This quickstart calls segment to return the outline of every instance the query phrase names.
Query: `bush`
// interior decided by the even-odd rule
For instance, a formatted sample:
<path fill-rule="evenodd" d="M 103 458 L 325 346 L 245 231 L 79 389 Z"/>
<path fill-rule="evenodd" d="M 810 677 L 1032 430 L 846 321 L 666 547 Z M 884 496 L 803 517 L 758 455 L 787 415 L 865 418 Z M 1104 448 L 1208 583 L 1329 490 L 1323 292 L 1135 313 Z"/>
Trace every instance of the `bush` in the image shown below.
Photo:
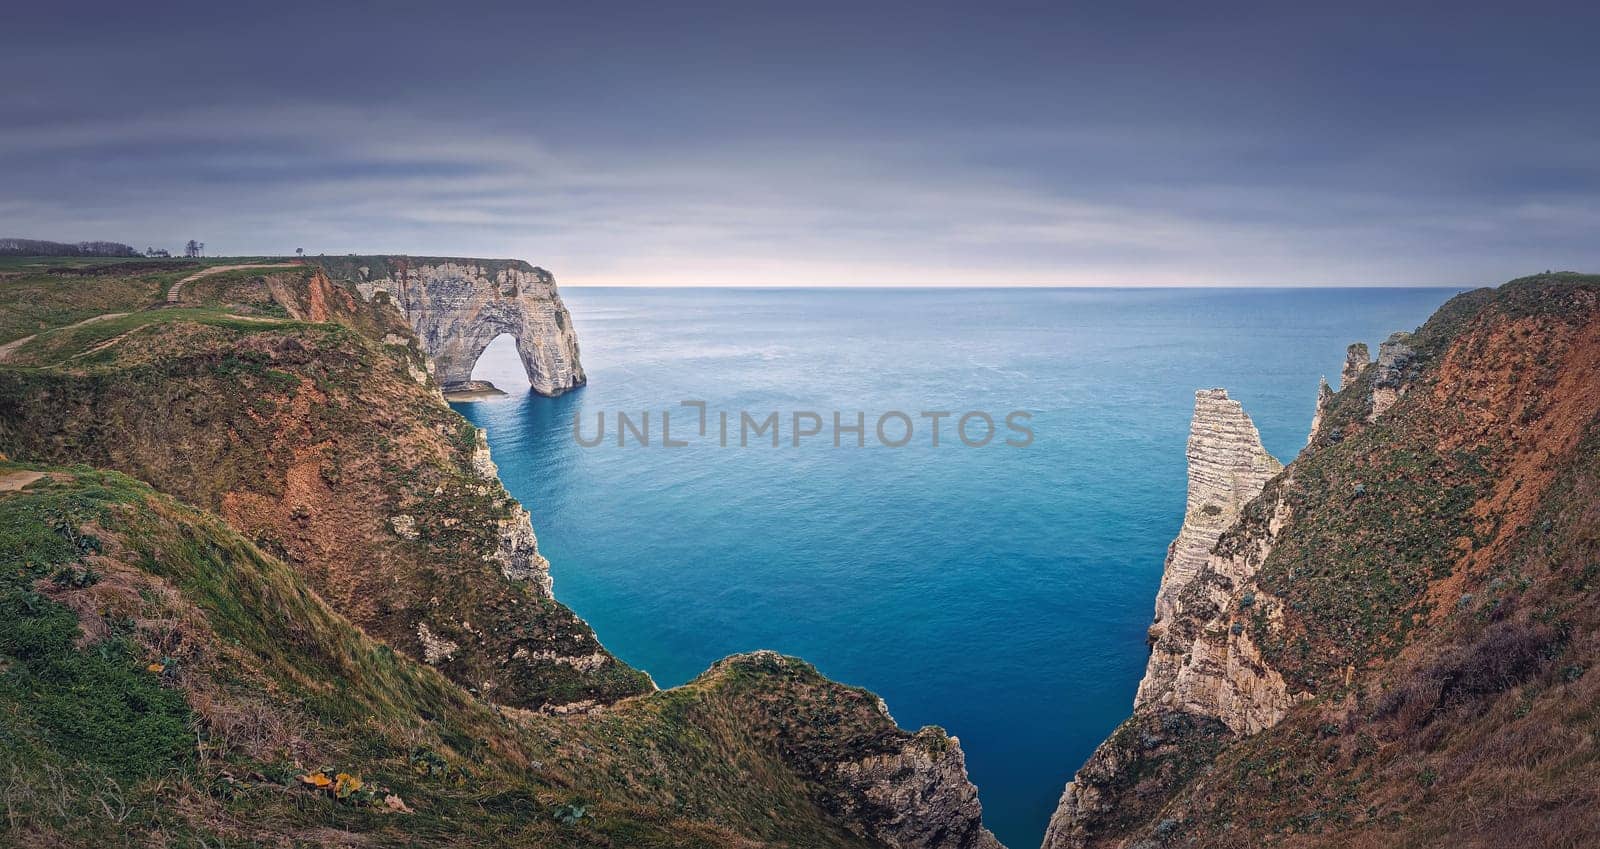
<path fill-rule="evenodd" d="M 1539 671 L 1556 641 L 1556 633 L 1544 624 L 1522 621 L 1501 621 L 1489 626 L 1469 645 L 1451 647 L 1425 668 L 1387 693 L 1376 710 L 1380 717 L 1394 717 L 1406 728 L 1422 728 L 1446 708 L 1505 691 L 1527 680 Z"/>

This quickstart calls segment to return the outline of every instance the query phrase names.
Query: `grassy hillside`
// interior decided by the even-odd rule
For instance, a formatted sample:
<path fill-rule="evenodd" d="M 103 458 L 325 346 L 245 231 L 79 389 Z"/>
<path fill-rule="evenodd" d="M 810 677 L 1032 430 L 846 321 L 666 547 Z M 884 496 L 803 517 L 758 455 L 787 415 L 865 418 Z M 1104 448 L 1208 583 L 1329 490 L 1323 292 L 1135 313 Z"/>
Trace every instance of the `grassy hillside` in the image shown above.
<path fill-rule="evenodd" d="M 900 731 L 870 693 L 829 682 L 804 662 L 767 653 L 729 658 L 686 686 L 663 692 L 605 651 L 587 625 L 549 595 L 525 515 L 499 484 L 480 434 L 443 403 L 412 333 L 382 298 L 369 304 L 313 267 L 225 272 L 184 285 L 176 304 L 160 297 L 127 315 L 42 330 L 0 362 L 0 448 L 16 462 L 0 464 L 0 609 L 0 780 L 8 795 L 0 842 L 33 845 L 911 846 L 992 847 L 957 744 L 940 730 Z"/>
<path fill-rule="evenodd" d="M 156 303 L 174 281 L 192 272 L 190 265 L 180 262 L 81 261 L 82 265 L 64 265 L 58 260 L 50 264 L 40 260 L 23 261 L 18 258 L 0 259 L 0 343 L 6 343 L 50 328 L 64 325 L 106 313 L 134 311 Z"/>
<path fill-rule="evenodd" d="M 180 304 L 43 332 L 14 350 L 0 377 L 0 451 L 38 461 L 89 464 L 125 471 L 193 504 L 216 511 L 266 549 L 287 560 L 337 609 L 389 644 L 435 663 L 453 679 L 502 703 L 524 707 L 614 699 L 650 689 L 648 679 L 608 655 L 583 623 L 533 581 L 506 579 L 513 566 L 530 572 L 544 568 L 529 531 L 524 544 L 512 538 L 527 519 L 486 465 L 480 435 L 441 402 L 411 331 L 391 310 L 364 301 L 309 268 L 221 273 L 185 285 Z"/>
<path fill-rule="evenodd" d="M 1078 779 L 1101 794 L 1097 810 L 1080 819 L 1072 845 L 1367 847 L 1600 846 L 1596 782 L 1600 777 L 1600 674 L 1593 669 L 1600 650 L 1600 341 L 1600 277 L 1566 274 L 1530 278 L 1454 298 L 1408 340 L 1414 354 L 1392 375 L 1373 367 L 1334 397 L 1316 438 L 1216 545 L 1222 557 L 1267 548 L 1258 572 L 1241 586 L 1205 572 L 1187 591 L 1190 619 L 1179 626 L 1200 642 L 1248 641 L 1303 700 L 1280 724 L 1253 736 L 1238 738 L 1210 719 L 1173 706 L 1147 705 L 1099 750 Z M 1382 379 L 1405 388 L 1392 408 L 1373 417 L 1373 388 Z"/>
<path fill-rule="evenodd" d="M 158 839 L 177 845 L 283 840 L 403 846 L 422 839 L 492 845 L 729 845 L 756 838 L 784 845 L 871 845 L 838 816 L 847 802 L 821 785 L 827 763 L 915 746 L 948 745 L 936 730 L 913 739 L 883 719 L 871 694 L 829 683 L 804 663 L 768 654 L 730 659 L 683 688 L 638 699 L 597 715 L 548 716 L 496 709 L 366 635 L 326 605 L 295 572 L 219 521 L 114 472 L 0 463 L 0 485 L 28 483 L 0 499 L 0 772 L 6 783 L 6 838 L 18 844 L 139 845 Z"/>

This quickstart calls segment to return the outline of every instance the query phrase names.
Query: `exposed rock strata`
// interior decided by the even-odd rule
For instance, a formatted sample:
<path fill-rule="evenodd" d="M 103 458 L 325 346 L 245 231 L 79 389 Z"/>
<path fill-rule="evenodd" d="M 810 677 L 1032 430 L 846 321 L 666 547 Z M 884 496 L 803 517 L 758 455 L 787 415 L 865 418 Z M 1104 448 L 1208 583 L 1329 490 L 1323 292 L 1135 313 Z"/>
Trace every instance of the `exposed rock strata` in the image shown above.
<path fill-rule="evenodd" d="M 1370 355 L 1368 346 L 1364 343 L 1358 342 L 1347 346 L 1346 359 L 1341 374 L 1340 388 L 1345 389 L 1352 385 L 1365 371 L 1370 365 Z"/>
<path fill-rule="evenodd" d="M 249 537 L 173 502 L 126 503 L 131 480 L 73 469 L 88 489 L 74 496 L 116 505 L 79 530 L 112 553 L 140 547 L 116 577 L 96 585 L 128 598 L 119 620 L 151 615 L 154 601 L 197 603 L 180 618 L 159 609 L 161 647 L 146 645 L 130 659 L 170 653 L 182 660 L 181 675 L 162 672 L 163 686 L 191 688 L 196 721 L 175 726 L 179 752 L 192 748 L 194 736 L 230 741 L 239 718 L 294 729 L 293 747 L 217 745 L 138 839 L 160 842 L 171 810 L 203 842 L 314 843 L 351 824 L 352 808 L 322 816 L 274 789 L 260 805 L 184 822 L 182 810 L 221 811 L 203 788 L 287 755 L 369 752 L 374 741 L 464 776 L 493 793 L 462 796 L 456 782 L 410 781 L 387 809 L 429 817 L 385 817 L 375 838 L 397 843 L 680 845 L 888 846 L 903 849 L 994 849 L 957 740 L 932 725 L 913 734 L 896 727 L 881 698 L 827 680 L 806 663 L 767 652 L 728 658 L 691 683 L 664 694 L 600 647 L 587 625 L 549 597 L 548 574 L 526 516 L 501 486 L 484 437 L 444 405 L 411 332 L 385 295 L 369 300 L 309 269 L 270 280 L 238 278 L 184 290 L 184 298 L 246 314 L 293 315 L 302 320 L 198 323 L 167 309 L 158 325 L 113 339 L 96 375 L 60 368 L 0 369 L 0 443 L 5 451 L 121 466 L 216 511 Z M 23 511 L 37 527 L 27 552 L 55 550 L 63 525 L 36 522 L 31 505 L 6 517 L 9 530 Z M 402 761 L 363 754 L 358 762 L 372 784 Z M 573 798 L 584 821 L 577 827 L 541 812 Z M 0 474 L 0 490 L 36 480 L 40 472 Z M 161 592 L 122 593 L 131 574 Z M 17 714 L 17 693 L 0 693 L 0 713 Z M 120 816 L 100 834 L 128 834 Z M 49 787 L 60 785 L 55 761 L 47 761 Z M 368 840 L 361 823 L 344 837 Z"/>
<path fill-rule="evenodd" d="M 1158 803 L 1161 786 L 1175 774 L 1189 772 L 1209 754 L 1205 741 L 1219 741 L 1225 731 L 1216 721 L 1179 712 L 1146 710 L 1135 714 L 1102 743 L 1065 787 L 1043 839 L 1043 849 L 1080 849 L 1093 845 L 1100 832 L 1138 820 L 1151 812 L 1137 804 L 1151 796 Z M 1143 784 L 1129 776 L 1150 775 Z M 1132 805 L 1122 794 L 1134 797 Z"/>
<path fill-rule="evenodd" d="M 371 257 L 329 263 L 331 272 L 348 276 L 368 299 L 384 291 L 414 328 L 434 364 L 438 381 L 446 393 L 469 388 L 473 366 L 491 341 L 502 334 L 511 334 L 534 392 L 555 396 L 583 384 L 586 380 L 579 358 L 579 348 L 571 320 L 551 274 L 522 262 L 394 257 Z"/>
<path fill-rule="evenodd" d="M 1246 625 L 1258 607 L 1271 618 L 1282 606 L 1258 588 L 1244 589 L 1272 551 L 1273 542 L 1291 515 L 1281 487 L 1268 494 L 1258 506 L 1267 519 L 1256 533 L 1242 534 L 1221 545 L 1207 559 L 1202 571 L 1179 595 L 1173 613 L 1174 623 L 1155 640 L 1134 706 L 1154 705 L 1216 720 L 1236 734 L 1253 734 L 1278 722 L 1300 698 L 1292 693 L 1282 674 L 1269 665 Z"/>
<path fill-rule="evenodd" d="M 261 321 L 221 327 L 174 318 L 109 340 L 99 375 L 46 367 L 28 375 L 0 369 L 0 444 L 41 461 L 89 462 L 140 477 L 166 492 L 212 510 L 295 568 L 332 607 L 374 636 L 501 704 L 534 710 L 587 701 L 602 704 L 654 689 L 645 675 L 614 659 L 600 666 L 587 659 L 605 651 L 587 624 L 552 598 L 547 561 L 541 556 L 527 514 L 502 486 L 482 434 L 448 408 L 431 380 L 419 384 L 415 373 L 427 363 L 424 349 L 386 294 L 364 299 L 355 286 L 313 267 L 258 276 L 214 275 L 184 288 L 184 303 L 296 317 L 298 322 Z M 127 379 L 141 370 L 158 370 L 160 380 Z"/>
<path fill-rule="evenodd" d="M 1413 334 L 1391 336 L 1368 366 L 1364 346 L 1352 346 L 1340 393 L 1319 393 L 1315 439 L 1217 539 L 1203 567 L 1177 595 L 1167 627 L 1157 634 L 1135 712 L 1092 755 L 1065 789 L 1045 841 L 1047 849 L 1122 849 L 1178 845 L 1220 849 L 1285 842 L 1305 847 L 1416 845 L 1592 845 L 1600 820 L 1571 818 L 1565 806 L 1592 786 L 1592 756 L 1573 747 L 1590 736 L 1588 714 L 1577 720 L 1573 703 L 1593 703 L 1594 679 L 1581 677 L 1593 657 L 1596 493 L 1600 493 L 1600 428 L 1594 375 L 1600 374 L 1600 277 L 1549 275 L 1453 298 Z M 1483 817 L 1471 816 L 1487 785 L 1519 800 Z M 1552 609 L 1581 638 L 1556 646 L 1546 624 Z M 1469 683 L 1480 663 L 1494 669 L 1489 684 Z M 1520 754 L 1540 747 L 1550 756 L 1535 762 Z"/>
<path fill-rule="evenodd" d="M 539 552 L 529 513 L 519 505 L 513 508 L 511 517 L 497 521 L 499 547 L 485 558 L 496 563 L 504 576 L 511 580 L 527 582 L 537 587 L 544 598 L 553 598 L 552 580 L 549 574 L 549 563 Z"/>
<path fill-rule="evenodd" d="M 417 633 L 419 641 L 423 648 L 423 660 L 430 665 L 437 665 L 442 662 L 452 659 L 460 647 L 457 643 L 443 639 L 434 634 L 426 623 L 419 623 L 417 627 Z"/>
<path fill-rule="evenodd" d="M 1374 420 L 1388 410 L 1406 391 L 1406 372 L 1416 353 L 1409 344 L 1410 334 L 1398 331 L 1380 345 L 1378 360 L 1374 366 L 1373 386 L 1371 401 L 1373 406 L 1368 420 Z"/>
<path fill-rule="evenodd" d="M 845 792 L 841 794 L 849 817 L 871 825 L 858 829 L 862 836 L 874 838 L 896 849 L 923 849 L 930 846 L 951 849 L 1002 849 L 1001 845 L 981 823 L 981 808 L 976 787 L 969 780 L 958 738 L 947 736 L 936 727 L 927 727 L 903 743 L 897 750 L 835 765 L 834 776 Z"/>
<path fill-rule="evenodd" d="M 1276 722 L 1295 701 L 1282 677 L 1266 663 L 1247 633 L 1232 622 L 1240 613 L 1234 594 L 1270 553 L 1271 540 L 1288 516 L 1288 505 L 1271 496 L 1266 512 L 1267 533 L 1223 547 L 1218 542 L 1283 467 L 1262 446 L 1258 431 L 1240 405 L 1222 389 L 1198 390 L 1188 446 L 1188 497 L 1184 524 L 1169 549 L 1150 634 L 1152 652 L 1135 699 L 1135 714 L 1066 785 L 1044 841 L 1044 849 L 1068 849 L 1087 845 L 1088 824 L 1117 816 L 1118 799 L 1101 788 L 1117 784 L 1126 771 L 1140 772 L 1136 762 L 1167 760 L 1167 750 L 1182 752 L 1170 739 L 1180 730 L 1197 734 L 1251 733 Z M 1313 434 L 1329 400 L 1323 383 Z"/>
<path fill-rule="evenodd" d="M 927 726 L 912 734 L 896 728 L 881 699 L 865 691 L 840 688 L 820 676 L 811 665 L 766 649 L 720 660 L 689 687 L 722 682 L 738 692 L 728 694 L 742 715 L 760 724 L 755 733 L 766 737 L 791 765 L 816 783 L 814 802 L 866 843 L 902 849 L 1003 849 L 983 824 L 977 790 L 969 780 L 959 740 L 936 726 Z"/>
<path fill-rule="evenodd" d="M 554 598 L 548 560 L 540 554 L 528 511 L 515 502 L 510 511 L 510 515 L 496 520 L 497 545 L 494 551 L 484 556 L 484 560 L 496 563 L 504 576 L 509 579 L 528 583 L 537 588 L 543 598 Z M 470 461 L 473 471 L 485 481 L 484 492 L 489 493 L 501 489 L 497 466 L 493 461 L 484 431 L 474 429 L 475 442 Z"/>
<path fill-rule="evenodd" d="M 1314 440 L 1320 431 L 1323 418 L 1326 411 L 1334 396 L 1335 395 L 1324 377 L 1319 382 L 1316 404 L 1307 440 L 1308 445 Z"/>
<path fill-rule="evenodd" d="M 1236 520 L 1241 510 L 1283 466 L 1264 450 L 1257 430 L 1238 402 L 1231 400 L 1224 389 L 1197 390 L 1188 446 L 1188 489 L 1186 511 L 1181 531 L 1169 548 L 1160 589 L 1157 594 L 1155 621 L 1151 629 L 1153 639 L 1165 629 L 1177 597 L 1205 564 L 1211 549 L 1223 531 Z"/>
<path fill-rule="evenodd" d="M 1257 430 L 1239 403 L 1228 398 L 1224 389 L 1198 390 L 1188 449 L 1189 484 L 1187 513 L 1178 537 L 1170 547 L 1151 634 L 1152 652 L 1135 699 L 1135 708 L 1155 704 L 1217 719 L 1236 733 L 1251 733 L 1275 722 L 1292 703 L 1281 675 L 1269 668 L 1246 632 L 1232 621 L 1239 613 L 1234 596 L 1270 553 L 1272 540 L 1290 514 L 1278 488 L 1260 507 L 1267 519 L 1263 534 L 1243 538 L 1224 548 L 1217 543 L 1282 466 L 1263 449 Z"/>

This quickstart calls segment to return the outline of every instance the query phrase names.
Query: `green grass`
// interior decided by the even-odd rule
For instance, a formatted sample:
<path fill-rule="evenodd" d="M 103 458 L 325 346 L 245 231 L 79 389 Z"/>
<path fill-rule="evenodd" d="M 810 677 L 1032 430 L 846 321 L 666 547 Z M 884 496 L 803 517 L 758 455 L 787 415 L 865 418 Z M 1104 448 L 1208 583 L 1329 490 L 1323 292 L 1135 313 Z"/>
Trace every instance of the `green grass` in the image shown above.
<path fill-rule="evenodd" d="M 118 257 L 58 257 L 12 256 L 0 256 L 0 271 L 26 270 L 31 271 L 42 271 L 54 269 L 90 269 L 116 265 L 146 264 L 154 267 L 175 260 L 162 258 Z"/>
<path fill-rule="evenodd" d="M 1553 329 L 1582 319 L 1584 298 L 1600 287 L 1600 277 L 1565 273 L 1523 278 L 1496 289 L 1465 292 L 1443 305 L 1411 338 L 1418 354 L 1404 379 L 1414 386 L 1389 414 L 1367 424 L 1373 370 L 1337 394 L 1324 416 L 1322 434 L 1294 464 L 1294 483 L 1287 493 L 1296 520 L 1276 543 L 1255 580 L 1287 606 L 1291 628 L 1281 632 L 1270 626 L 1264 611 L 1252 621 L 1252 634 L 1272 664 L 1300 689 L 1314 692 L 1338 680 L 1345 666 L 1393 656 L 1430 615 L 1428 588 L 1451 573 L 1463 551 L 1489 544 L 1499 525 L 1480 526 L 1472 510 L 1504 475 L 1512 447 L 1510 428 L 1494 431 L 1464 447 L 1442 452 L 1439 448 L 1463 422 L 1447 404 L 1437 410 L 1424 409 L 1446 353 L 1459 342 L 1464 358 L 1483 358 L 1485 340 L 1523 321 Z M 1227 534 L 1218 546 L 1224 549 L 1264 526 L 1263 502 L 1257 501 L 1240 528 Z M 1553 383 L 1552 361 L 1545 357 L 1517 369 L 1520 378 Z"/>
<path fill-rule="evenodd" d="M 186 307 L 205 307 L 252 315 L 263 315 L 287 318 L 289 314 L 283 306 L 275 301 L 267 287 L 260 282 L 266 275 L 309 275 L 311 269 L 302 268 L 257 268 L 215 273 L 183 284 L 180 293 L 180 300 Z"/>
<path fill-rule="evenodd" d="M 141 310 L 159 300 L 167 288 L 179 275 L 172 272 L 157 272 L 140 276 L 71 277 L 34 273 L 0 277 L 0 344 L 105 313 Z"/>
<path fill-rule="evenodd" d="M 175 845 L 215 841 L 215 826 L 306 836 L 331 828 L 359 832 L 371 846 L 467 841 L 473 845 L 724 846 L 733 832 L 802 845 L 863 846 L 817 806 L 829 762 L 895 749 L 906 737 L 879 716 L 871 693 L 834 684 L 797 660 L 762 654 L 728 661 L 686 687 L 633 700 L 592 716 L 507 716 L 421 665 L 377 643 L 332 610 L 286 565 L 262 552 L 218 519 L 181 505 L 116 472 L 3 464 L 0 470 L 50 470 L 51 476 L 0 500 L 0 770 L 17 839 L 42 844 L 135 845 L 157 833 Z M 407 800 L 415 815 L 383 815 L 369 802 L 339 801 L 300 786 L 299 776 L 318 768 L 352 773 Z M 249 740 L 263 716 L 299 743 Z M 111 634 L 79 644 L 79 619 L 112 622 Z M 105 571 L 101 581 L 49 581 L 64 568 Z M 97 587 L 119 590 L 86 613 L 81 603 Z M 946 739 L 933 730 L 917 739 L 937 755 Z M 187 817 L 184 810 L 206 810 L 204 823 Z M 230 717 L 258 718 L 241 731 Z"/>
<path fill-rule="evenodd" d="M 82 524 L 101 520 L 105 501 L 127 494 L 126 486 L 65 492 L 49 486 L 0 498 L 0 678 L 0 750 L 14 752 L 41 744 L 70 760 L 91 765 L 120 780 L 134 780 L 188 765 L 194 748 L 190 714 L 181 694 L 161 686 L 159 677 L 148 671 L 125 633 L 80 646 L 78 618 L 67 606 L 38 592 L 38 583 L 64 570 L 87 576 L 82 582 L 91 585 L 95 574 L 84 558 L 100 552 L 100 540 L 79 530 Z"/>
<path fill-rule="evenodd" d="M 41 333 L 14 351 L 12 360 L 18 364 L 36 366 L 66 365 L 83 366 L 101 361 L 72 362 L 102 343 L 148 327 L 181 322 L 187 322 L 238 333 L 252 333 L 268 330 L 314 329 L 321 325 L 266 316 L 256 317 L 239 317 L 215 308 L 175 308 L 140 311 L 102 321 L 60 328 Z"/>
<path fill-rule="evenodd" d="M 393 308 L 356 301 L 356 312 L 325 323 L 230 318 L 226 305 L 257 273 L 239 271 L 193 291 L 207 307 L 140 310 L 121 318 L 43 333 L 0 371 L 0 447 L 12 456 L 114 466 L 147 479 L 163 493 L 119 474 L 75 466 L 0 500 L 0 547 L 26 563 L 18 601 L 54 618 L 9 640 L 49 663 L 4 659 L 15 686 L 0 693 L 0 777 L 19 844 L 190 845 L 311 844 L 335 829 L 359 833 L 366 845 L 721 846 L 753 837 L 788 845 L 863 846 L 838 820 L 846 789 L 828 786 L 836 763 L 913 746 L 942 757 L 948 738 L 934 730 L 911 739 L 879 714 L 873 695 L 829 682 L 804 663 L 765 655 L 731 661 L 682 689 L 624 699 L 599 713 L 559 716 L 495 706 L 621 698 L 650 689 L 646 676 L 618 662 L 589 671 L 537 658 L 546 647 L 576 657 L 603 650 L 587 626 L 559 603 L 530 594 L 481 561 L 512 502 L 467 468 L 478 434 L 404 371 L 416 349 L 378 343 L 405 325 Z M 349 538 L 341 559 L 291 566 L 278 555 L 304 557 L 293 523 L 265 524 L 249 540 L 218 518 L 168 497 L 225 510 L 225 493 L 282 500 L 286 473 L 306 441 L 325 444 L 318 476 L 349 500 L 418 516 L 421 540 Z M 305 789 L 297 776 L 318 767 L 351 772 L 402 795 L 417 813 L 396 817 Z M 347 565 L 343 581 L 403 589 L 380 597 L 378 613 L 334 609 L 311 586 Z M 422 603 L 434 632 L 473 649 L 434 669 L 406 655 Z M 170 714 L 149 707 L 181 693 L 189 702 L 179 754 Z M 128 696 L 99 715 L 79 701 L 114 683 Z M 76 622 L 94 623 L 96 637 L 78 645 Z M 273 295 L 309 299 L 304 286 Z M 287 413 L 314 391 L 305 413 Z"/>
<path fill-rule="evenodd" d="M 0 344 L 107 313 L 137 311 L 164 304 L 165 295 L 174 283 L 205 268 L 225 265 L 290 262 L 294 257 L 235 257 L 189 260 L 83 257 L 0 257 Z M 207 291 L 223 292 L 227 284 L 267 273 L 266 269 L 222 273 L 185 285 L 197 287 L 204 283 Z"/>

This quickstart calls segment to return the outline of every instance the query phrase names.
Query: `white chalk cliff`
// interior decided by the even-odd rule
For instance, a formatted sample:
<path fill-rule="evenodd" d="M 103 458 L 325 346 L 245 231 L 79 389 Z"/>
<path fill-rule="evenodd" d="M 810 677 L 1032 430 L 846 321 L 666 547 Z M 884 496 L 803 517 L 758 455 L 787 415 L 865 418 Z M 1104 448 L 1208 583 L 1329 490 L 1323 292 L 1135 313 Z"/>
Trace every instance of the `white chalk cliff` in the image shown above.
<path fill-rule="evenodd" d="M 1188 477 L 1186 514 L 1178 535 L 1169 548 L 1161 584 L 1157 596 L 1152 638 L 1159 636 L 1172 612 L 1176 597 L 1203 567 L 1218 538 L 1238 517 L 1243 508 L 1283 466 L 1263 448 L 1257 429 L 1238 401 L 1230 400 L 1225 389 L 1197 390 L 1187 449 Z"/>
<path fill-rule="evenodd" d="M 330 271 L 353 280 L 367 299 L 385 292 L 416 331 L 435 368 L 437 380 L 446 392 L 467 389 L 475 362 L 492 340 L 502 334 L 512 335 L 533 391 L 543 395 L 558 395 L 586 382 L 572 321 L 549 272 L 520 261 L 402 257 L 358 257 L 323 261 Z"/>
<path fill-rule="evenodd" d="M 1223 388 L 1197 391 L 1188 446 L 1188 498 L 1184 523 L 1169 549 L 1150 633 L 1152 651 L 1135 699 L 1134 719 L 1123 727 L 1133 727 L 1141 717 L 1188 716 L 1219 722 L 1232 732 L 1247 735 L 1277 722 L 1296 701 L 1278 672 L 1267 666 L 1247 633 L 1230 620 L 1238 611 L 1238 589 L 1261 567 L 1289 508 L 1270 494 L 1266 503 L 1251 508 L 1265 511 L 1264 527 L 1220 551 L 1218 544 L 1225 532 L 1239 524 L 1246 511 L 1283 467 L 1265 450 L 1253 422 Z M 1114 734 L 1066 786 L 1043 843 L 1044 849 L 1074 849 L 1086 845 L 1086 823 L 1112 814 L 1117 801 L 1104 793 L 1104 779 L 1125 770 L 1128 754 Z M 1319 397 L 1319 414 L 1328 401 Z"/>

